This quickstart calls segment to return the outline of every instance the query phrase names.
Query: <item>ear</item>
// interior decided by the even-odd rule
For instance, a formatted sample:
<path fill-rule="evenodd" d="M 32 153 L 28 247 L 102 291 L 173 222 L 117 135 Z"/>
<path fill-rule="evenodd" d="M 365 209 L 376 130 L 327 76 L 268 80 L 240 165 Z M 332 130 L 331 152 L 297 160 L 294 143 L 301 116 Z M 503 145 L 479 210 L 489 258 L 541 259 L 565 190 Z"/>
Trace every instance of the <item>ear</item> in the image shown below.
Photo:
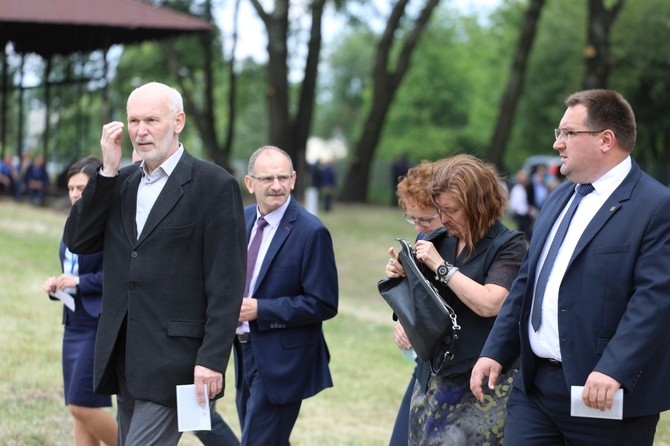
<path fill-rule="evenodd" d="M 252 179 L 249 175 L 246 175 L 244 179 L 244 182 L 247 189 L 250 194 L 254 194 L 253 184 Z"/>
<path fill-rule="evenodd" d="M 297 177 L 297 172 L 295 171 L 293 171 L 293 176 L 290 185 L 290 190 L 294 190 L 295 185 Z"/>
<path fill-rule="evenodd" d="M 184 128 L 185 124 L 186 117 L 184 112 L 180 112 L 175 115 L 174 121 L 175 119 L 175 133 L 180 134 Z"/>
<path fill-rule="evenodd" d="M 617 140 L 616 141 L 616 136 L 613 131 L 608 129 L 602 132 L 600 136 L 600 147 L 603 152 L 607 152 L 613 148 L 616 144 Z"/>

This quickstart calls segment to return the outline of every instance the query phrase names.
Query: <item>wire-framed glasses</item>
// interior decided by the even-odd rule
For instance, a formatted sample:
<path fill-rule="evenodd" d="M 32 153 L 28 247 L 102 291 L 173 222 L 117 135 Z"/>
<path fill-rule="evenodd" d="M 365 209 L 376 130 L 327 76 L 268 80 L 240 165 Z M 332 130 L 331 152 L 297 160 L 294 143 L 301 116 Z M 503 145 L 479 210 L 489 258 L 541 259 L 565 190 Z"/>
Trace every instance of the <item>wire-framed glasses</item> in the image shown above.
<path fill-rule="evenodd" d="M 562 129 L 554 129 L 555 139 L 560 140 L 564 142 L 569 142 L 574 135 L 583 134 L 597 134 L 602 132 L 606 130 L 606 129 L 596 131 L 586 130 L 582 131 L 578 131 Z"/>
<path fill-rule="evenodd" d="M 404 220 L 413 225 L 417 225 L 427 227 L 437 218 L 438 218 L 439 214 L 435 214 L 434 216 L 430 217 L 414 217 L 406 213 L 404 215 Z"/>
<path fill-rule="evenodd" d="M 290 180 L 293 176 L 293 174 L 286 175 L 282 175 L 266 176 L 257 177 L 252 175 L 248 175 L 253 179 L 258 181 L 264 185 L 269 185 L 275 182 L 275 181 L 279 181 L 279 183 L 285 183 Z"/>

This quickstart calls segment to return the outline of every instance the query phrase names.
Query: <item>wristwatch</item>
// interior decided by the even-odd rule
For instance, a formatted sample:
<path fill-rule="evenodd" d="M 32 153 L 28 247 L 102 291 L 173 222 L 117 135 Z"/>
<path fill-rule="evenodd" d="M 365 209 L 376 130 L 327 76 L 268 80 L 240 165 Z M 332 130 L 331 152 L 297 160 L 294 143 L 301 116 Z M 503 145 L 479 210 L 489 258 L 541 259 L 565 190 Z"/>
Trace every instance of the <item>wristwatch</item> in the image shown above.
<path fill-rule="evenodd" d="M 446 285 L 453 276 L 459 269 L 446 261 L 445 261 L 438 266 L 435 272 L 435 279 L 441 282 Z"/>

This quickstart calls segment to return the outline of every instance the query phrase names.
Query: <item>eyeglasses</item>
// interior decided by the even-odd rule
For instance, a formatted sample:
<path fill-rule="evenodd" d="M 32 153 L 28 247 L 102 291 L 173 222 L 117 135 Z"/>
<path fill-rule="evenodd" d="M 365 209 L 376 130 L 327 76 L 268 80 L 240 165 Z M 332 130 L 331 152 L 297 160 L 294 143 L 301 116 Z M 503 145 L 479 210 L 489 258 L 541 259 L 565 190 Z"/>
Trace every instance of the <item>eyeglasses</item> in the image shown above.
<path fill-rule="evenodd" d="M 404 215 L 404 220 L 413 225 L 417 225 L 425 227 L 427 227 L 440 215 L 438 214 L 437 214 L 431 217 L 424 217 L 420 218 L 414 217 L 406 213 Z"/>
<path fill-rule="evenodd" d="M 272 184 L 276 181 L 279 181 L 279 183 L 285 183 L 293 177 L 293 172 L 292 174 L 286 175 L 264 176 L 258 177 L 252 175 L 248 175 L 252 178 L 260 182 L 264 185 L 268 185 Z"/>
<path fill-rule="evenodd" d="M 564 142 L 569 142 L 574 135 L 583 134 L 597 134 L 602 132 L 606 130 L 606 129 L 595 131 L 585 130 L 587 131 L 577 131 L 561 129 L 554 129 L 555 139 L 560 140 Z"/>

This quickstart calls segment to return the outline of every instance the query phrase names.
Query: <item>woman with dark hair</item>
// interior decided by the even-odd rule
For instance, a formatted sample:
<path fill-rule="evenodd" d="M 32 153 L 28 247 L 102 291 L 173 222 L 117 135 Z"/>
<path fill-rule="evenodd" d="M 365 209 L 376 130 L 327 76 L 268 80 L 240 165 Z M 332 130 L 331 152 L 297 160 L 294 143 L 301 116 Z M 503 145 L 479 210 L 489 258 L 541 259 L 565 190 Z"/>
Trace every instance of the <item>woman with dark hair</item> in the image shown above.
<path fill-rule="evenodd" d="M 432 233 L 426 240 L 418 240 L 414 246 L 415 254 L 425 277 L 437 287 L 441 296 L 455 311 L 461 328 L 447 363 L 440 370 L 428 361 L 418 361 L 409 419 L 409 445 L 501 445 L 504 422 L 506 415 L 505 403 L 511 386 L 503 387 L 495 394 L 487 395 L 487 404 L 479 404 L 469 390 L 470 374 L 501 306 L 517 273 L 527 248 L 522 233 L 511 231 L 500 222 L 506 208 L 507 196 L 497 173 L 493 167 L 470 155 L 458 155 L 434 163 L 430 194 L 445 231 Z M 395 252 L 391 251 L 391 257 L 386 268 L 386 277 L 398 277 L 405 274 Z M 515 370 L 510 370 L 501 380 L 510 384 Z M 438 351 L 435 357 L 444 357 L 444 351 Z"/>
<path fill-rule="evenodd" d="M 73 306 L 64 305 L 63 314 L 64 334 L 62 352 L 65 403 L 74 418 L 74 437 L 76 446 L 98 445 L 102 442 L 109 446 L 117 445 L 117 424 L 113 416 L 102 408 L 112 406 L 110 396 L 93 394 L 93 361 L 96 334 L 101 308 L 103 252 L 90 255 L 76 255 L 70 252 L 61 241 L 59 255 L 63 273 L 56 277 L 50 277 L 43 283 L 43 288 L 50 296 L 60 291 L 71 295 L 73 299 Z M 94 157 L 88 157 L 74 163 L 69 170 L 67 176 L 68 194 L 72 205 L 79 199 L 91 176 L 101 164 L 100 160 Z"/>

